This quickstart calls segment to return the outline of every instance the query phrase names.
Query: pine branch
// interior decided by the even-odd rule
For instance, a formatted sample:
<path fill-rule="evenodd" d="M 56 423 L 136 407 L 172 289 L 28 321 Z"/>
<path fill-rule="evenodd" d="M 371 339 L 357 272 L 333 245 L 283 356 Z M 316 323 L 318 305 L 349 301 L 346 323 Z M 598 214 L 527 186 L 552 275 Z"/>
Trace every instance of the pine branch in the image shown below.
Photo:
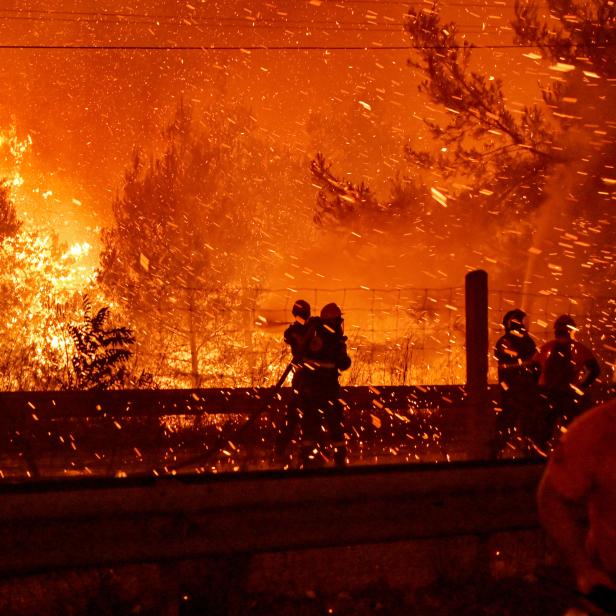
<path fill-rule="evenodd" d="M 516 0 L 514 9 L 516 17 L 512 23 L 516 36 L 515 41 L 520 44 L 533 45 L 540 49 L 544 55 L 553 61 L 592 68 L 595 73 L 611 79 L 616 73 L 616 4 L 611 0 L 588 0 L 581 2 L 570 0 L 548 0 L 549 13 L 557 19 L 548 22 L 542 21 L 539 16 L 539 4 L 534 0 Z"/>
<path fill-rule="evenodd" d="M 437 3 L 431 9 L 409 9 L 406 29 L 414 43 L 420 48 L 417 52 L 422 62 L 412 62 L 413 66 L 419 68 L 427 77 L 420 86 L 420 90 L 428 95 L 432 101 L 445 107 L 454 117 L 443 127 L 428 123 L 434 137 L 442 138 L 450 145 L 455 143 L 461 146 L 469 133 L 476 139 L 492 139 L 496 137 L 523 148 L 526 152 L 539 157 L 552 157 L 553 153 L 539 137 L 551 133 L 538 108 L 528 108 L 518 122 L 506 106 L 501 80 L 492 77 L 488 78 L 469 69 L 472 45 L 465 40 L 461 44 L 457 38 L 457 26 L 453 23 L 441 24 Z"/>

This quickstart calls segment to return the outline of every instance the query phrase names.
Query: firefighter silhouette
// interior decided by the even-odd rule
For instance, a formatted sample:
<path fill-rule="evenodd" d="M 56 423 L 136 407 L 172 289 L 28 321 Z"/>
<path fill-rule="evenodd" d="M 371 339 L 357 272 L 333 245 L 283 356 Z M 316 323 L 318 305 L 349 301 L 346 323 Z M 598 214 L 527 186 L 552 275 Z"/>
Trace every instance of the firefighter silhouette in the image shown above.
<path fill-rule="evenodd" d="M 303 343 L 303 354 L 297 382 L 298 397 L 302 431 L 301 450 L 301 464 L 304 468 L 324 465 L 332 456 L 336 466 L 343 466 L 346 462 L 346 447 L 343 423 L 343 405 L 340 398 L 339 372 L 348 369 L 352 362 L 347 353 L 342 312 L 338 305 L 331 303 L 323 307 L 319 317 L 310 320 Z"/>
<path fill-rule="evenodd" d="M 526 329 L 524 321 L 527 313 L 517 308 L 507 312 L 503 319 L 505 333 L 495 344 L 494 355 L 498 362 L 498 378 L 500 389 L 501 412 L 497 415 L 497 441 L 499 450 L 509 442 L 521 436 L 536 437 L 538 416 L 538 389 L 537 384 L 539 368 L 536 358 L 536 345 Z"/>
<path fill-rule="evenodd" d="M 311 319 L 311 308 L 309 302 L 299 298 L 292 307 L 292 314 L 295 321 L 284 331 L 284 341 L 289 345 L 292 355 L 292 390 L 291 397 L 288 403 L 284 419 L 275 445 L 277 458 L 284 457 L 288 452 L 289 447 L 295 436 L 300 424 L 299 392 L 302 375 L 302 365 L 307 335 L 310 327 L 314 325 L 314 318 Z"/>
<path fill-rule="evenodd" d="M 588 389 L 600 374 L 600 366 L 592 351 L 583 344 L 574 339 L 573 335 L 577 330 L 575 322 L 569 314 L 558 316 L 554 324 L 554 332 L 555 338 L 542 346 L 538 355 L 538 362 L 541 368 L 539 383 L 544 390 L 547 403 L 546 413 L 550 418 L 552 432 L 559 422 L 564 426 L 589 407 Z"/>

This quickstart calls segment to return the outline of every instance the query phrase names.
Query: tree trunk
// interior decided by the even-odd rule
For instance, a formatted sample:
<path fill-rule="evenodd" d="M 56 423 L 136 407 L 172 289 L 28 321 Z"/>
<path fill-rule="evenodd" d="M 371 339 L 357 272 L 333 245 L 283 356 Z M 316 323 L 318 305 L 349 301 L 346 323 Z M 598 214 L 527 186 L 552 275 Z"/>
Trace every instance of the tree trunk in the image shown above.
<path fill-rule="evenodd" d="M 198 348 L 197 341 L 196 321 L 195 291 L 193 288 L 188 288 L 188 319 L 189 337 L 191 360 L 191 368 L 192 388 L 199 388 L 201 383 L 201 379 L 199 371 Z"/>

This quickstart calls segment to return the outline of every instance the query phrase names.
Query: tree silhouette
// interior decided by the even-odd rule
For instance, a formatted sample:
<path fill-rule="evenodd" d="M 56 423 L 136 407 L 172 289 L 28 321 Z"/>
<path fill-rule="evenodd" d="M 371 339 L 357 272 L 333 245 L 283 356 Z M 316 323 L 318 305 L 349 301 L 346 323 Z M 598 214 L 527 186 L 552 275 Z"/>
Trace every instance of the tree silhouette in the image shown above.
<path fill-rule="evenodd" d="M 259 181 L 273 166 L 271 152 L 252 136 L 253 121 L 245 110 L 233 107 L 214 108 L 196 117 L 191 108 L 181 102 L 173 119 L 163 132 L 163 151 L 159 156 L 147 158 L 137 151 L 125 176 L 123 189 L 113 202 L 114 225 L 104 231 L 99 278 L 112 297 L 119 300 L 139 334 L 139 353 L 160 363 L 148 368 L 156 374 L 163 363 L 173 365 L 178 377 L 190 377 L 192 387 L 199 387 L 204 377 L 204 356 L 225 343 L 233 314 L 245 314 L 251 277 L 262 267 L 258 256 L 265 229 L 272 218 L 279 216 L 275 192 L 270 196 Z"/>
<path fill-rule="evenodd" d="M 476 72 L 471 67 L 472 44 L 465 40 L 460 42 L 456 23 L 441 23 L 438 2 L 429 9 L 409 9 L 406 29 L 417 48 L 417 58 L 408 62 L 426 76 L 418 88 L 434 102 L 443 106 L 450 116 L 444 125 L 425 119 L 432 136 L 441 146 L 438 154 L 417 150 L 412 146 L 407 146 L 407 154 L 412 162 L 424 168 L 437 169 L 442 176 L 448 178 L 459 176 L 472 179 L 472 186 L 465 184 L 468 195 L 487 209 L 504 211 L 513 206 L 517 213 L 526 204 L 537 204 L 537 200 L 530 198 L 540 192 L 549 165 L 562 159 L 560 152 L 552 147 L 558 135 L 538 105 L 525 106 L 516 114 L 507 105 L 502 81 L 497 77 Z"/>
<path fill-rule="evenodd" d="M 83 304 L 83 322 L 78 325 L 74 325 L 69 328 L 75 347 L 75 352 L 71 360 L 75 378 L 75 388 L 86 390 L 108 390 L 121 386 L 127 377 L 126 363 L 132 354 L 131 346 L 135 341 L 132 331 L 125 327 L 113 327 L 109 325 L 109 307 L 102 307 L 94 316 L 89 298 L 84 295 Z"/>
<path fill-rule="evenodd" d="M 512 25 L 516 34 L 516 42 L 528 45 L 534 45 L 555 62 L 577 66 L 603 77 L 612 78 L 616 73 L 616 4 L 610 0 L 587 0 L 580 2 L 573 0 L 547 0 L 547 7 L 551 18 L 548 22 L 539 17 L 539 4 L 534 0 L 516 0 L 515 5 L 516 18 Z"/>
<path fill-rule="evenodd" d="M 424 186 L 415 181 L 405 178 L 395 177 L 390 184 L 390 194 L 386 200 L 378 199 L 375 193 L 363 182 L 356 184 L 347 180 L 342 180 L 333 173 L 331 164 L 322 153 L 317 153 L 310 165 L 312 175 L 319 188 L 314 214 L 314 222 L 321 227 L 340 226 L 353 230 L 362 231 L 368 230 L 375 226 L 392 231 L 401 229 L 400 224 L 404 222 L 403 229 L 407 230 L 407 223 L 426 211 L 426 204 L 430 201 L 427 190 Z"/>
<path fill-rule="evenodd" d="M 376 197 L 363 182 L 359 185 L 355 185 L 348 181 L 344 182 L 335 177 L 331 171 L 331 164 L 327 162 L 323 154 L 317 153 L 315 158 L 311 163 L 310 167 L 313 177 L 318 181 L 320 186 L 314 218 L 315 222 L 320 225 L 335 224 L 349 224 L 368 211 L 373 212 L 379 207 Z"/>

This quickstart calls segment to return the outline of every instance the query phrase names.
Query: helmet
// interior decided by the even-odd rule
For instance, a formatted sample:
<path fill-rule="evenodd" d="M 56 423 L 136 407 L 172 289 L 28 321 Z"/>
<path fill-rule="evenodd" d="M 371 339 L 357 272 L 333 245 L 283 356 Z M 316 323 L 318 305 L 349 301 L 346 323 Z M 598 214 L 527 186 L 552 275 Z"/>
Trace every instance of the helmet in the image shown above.
<path fill-rule="evenodd" d="M 302 299 L 298 299 L 294 304 L 292 308 L 292 312 L 293 316 L 302 318 L 307 321 L 310 316 L 311 311 L 309 303 Z"/>
<path fill-rule="evenodd" d="M 557 335 L 570 335 L 572 331 L 576 329 L 576 325 L 574 319 L 569 315 L 565 314 L 560 316 L 555 320 L 554 325 L 554 330 Z"/>
<path fill-rule="evenodd" d="M 523 321 L 527 314 L 522 310 L 517 308 L 509 311 L 505 314 L 502 321 L 504 326 L 507 330 L 515 329 L 514 324 L 523 325 Z"/>
<path fill-rule="evenodd" d="M 335 303 L 329 303 L 324 306 L 321 311 L 320 316 L 323 321 L 334 321 L 338 319 L 342 319 L 342 312 L 339 306 Z"/>

